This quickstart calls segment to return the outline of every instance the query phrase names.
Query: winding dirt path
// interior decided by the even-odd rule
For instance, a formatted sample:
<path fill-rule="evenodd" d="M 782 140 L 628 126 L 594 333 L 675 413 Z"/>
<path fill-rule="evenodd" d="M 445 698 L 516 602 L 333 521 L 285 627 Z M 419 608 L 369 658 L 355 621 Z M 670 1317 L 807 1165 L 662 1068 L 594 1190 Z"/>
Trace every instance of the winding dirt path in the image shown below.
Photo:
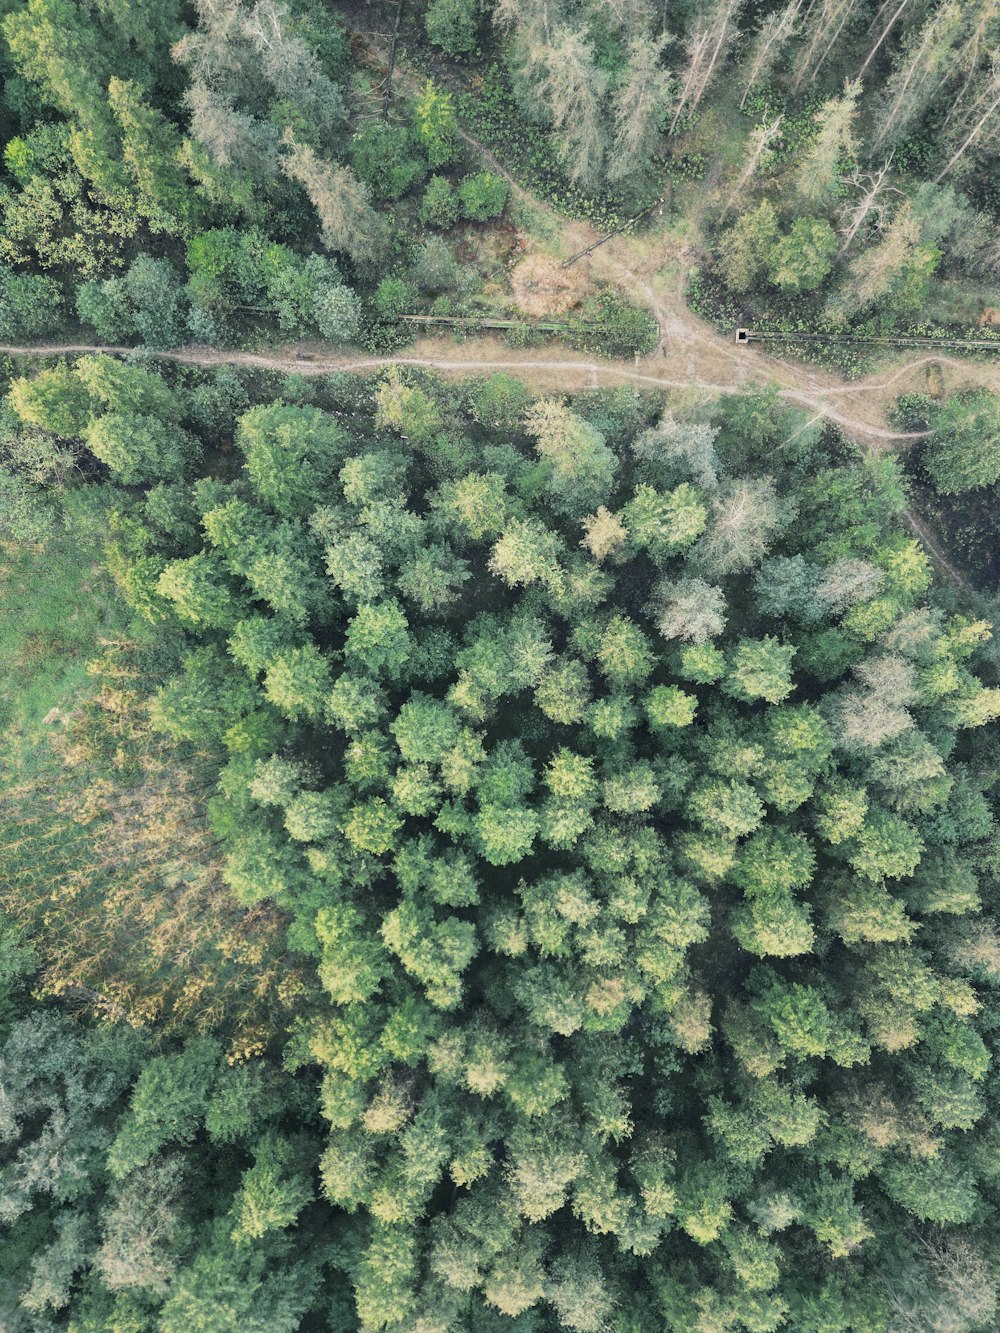
<path fill-rule="evenodd" d="M 971 385 L 1000 391 L 1000 360 L 962 360 L 947 355 L 887 356 L 876 373 L 851 383 L 835 371 L 776 356 L 759 346 L 738 345 L 688 308 L 683 297 L 698 254 L 666 233 L 646 232 L 616 236 L 585 260 L 592 282 L 621 288 L 653 313 L 660 327 L 660 344 L 652 355 L 630 362 L 583 359 L 567 349 L 514 350 L 494 338 L 482 337 L 447 344 L 439 337 L 420 337 L 405 356 L 364 356 L 333 352 L 321 344 L 292 344 L 261 353 L 191 345 L 157 352 L 157 356 L 175 362 L 208 366 L 234 364 L 312 376 L 408 364 L 451 376 L 480 372 L 509 371 L 542 390 L 569 392 L 608 383 L 632 383 L 673 391 L 693 403 L 740 391 L 753 384 L 776 383 L 781 398 L 839 426 L 844 433 L 872 453 L 889 446 L 906 446 L 923 435 L 891 429 L 888 410 L 901 393 L 928 391 L 928 371 L 934 367 L 937 391 L 949 392 Z M 562 256 L 582 250 L 600 236 L 589 224 L 564 217 L 524 189 L 488 148 L 463 129 L 460 135 L 508 183 L 515 198 L 547 219 Z M 0 346 L 0 354 L 41 357 L 104 352 L 127 355 L 132 347 L 88 344 L 45 344 L 34 346 Z M 970 588 L 919 515 L 907 509 L 904 518 L 947 575 L 959 586 Z"/>
<path fill-rule="evenodd" d="M 507 370 L 542 389 L 571 391 L 604 382 L 641 384 L 688 394 L 697 399 L 737 392 L 754 383 L 776 382 L 782 398 L 838 425 L 848 436 L 868 448 L 904 445 L 922 435 L 891 429 L 887 412 L 900 393 L 928 391 L 927 371 L 934 367 L 938 388 L 948 392 L 970 385 L 1000 391 L 1000 359 L 962 359 L 942 354 L 886 357 L 876 372 L 853 383 L 834 370 L 780 357 L 757 346 L 736 343 L 685 306 L 683 292 L 697 257 L 667 235 L 645 233 L 615 237 L 586 260 L 592 281 L 621 288 L 653 313 L 660 327 L 660 344 L 654 353 L 633 362 L 581 359 L 578 353 L 550 346 L 543 351 L 510 349 L 497 339 L 480 337 L 450 344 L 438 337 L 421 337 L 405 355 L 360 357 L 313 343 L 281 346 L 264 353 L 217 349 L 195 345 L 160 351 L 155 355 L 176 362 L 206 365 L 239 364 L 306 375 L 371 370 L 393 364 L 418 366 L 451 375 Z M 494 169 L 504 175 L 519 199 L 557 222 L 562 253 L 574 253 L 599 237 L 588 224 L 564 218 L 518 185 L 492 154 L 468 134 L 462 134 Z M 48 356 L 104 352 L 125 355 L 134 348 L 88 344 L 44 344 L 35 346 L 0 346 L 0 353 L 21 356 Z"/>
<path fill-rule="evenodd" d="M 782 358 L 758 346 L 738 345 L 688 308 L 683 295 L 699 255 L 667 233 L 643 232 L 614 237 L 585 260 L 592 282 L 621 288 L 653 313 L 660 327 L 660 344 L 653 354 L 635 361 L 582 360 L 572 351 L 550 347 L 543 352 L 510 349 L 496 339 L 483 337 L 447 344 L 440 338 L 420 337 L 405 356 L 365 357 L 331 351 L 321 343 L 280 346 L 266 353 L 222 350 L 193 345 L 155 353 L 166 360 L 201 365 L 239 364 L 308 375 L 371 370 L 394 364 L 419 366 L 450 375 L 506 370 L 543 389 L 570 390 L 593 387 L 600 382 L 637 383 L 688 394 L 698 399 L 739 391 L 754 383 L 776 382 L 782 398 L 838 425 L 848 436 L 871 450 L 911 442 L 922 435 L 892 430 L 887 411 L 902 392 L 927 391 L 927 371 L 934 366 L 938 387 L 948 392 L 970 384 L 1000 391 L 1000 359 L 963 360 L 945 355 L 887 356 L 876 374 L 852 383 L 836 371 Z M 574 254 L 600 237 L 590 224 L 563 216 L 521 186 L 495 155 L 464 128 L 460 137 L 497 173 L 503 176 L 517 200 L 548 220 L 562 255 Z M 0 346 L 0 354 L 29 356 L 108 352 L 127 355 L 133 348 L 83 344 L 45 344 L 32 347 Z M 416 75 L 400 66 L 396 77 L 415 85 Z"/>
<path fill-rule="evenodd" d="M 764 352 L 761 346 L 736 345 L 690 309 L 684 299 L 688 281 L 700 258 L 695 250 L 665 235 L 647 232 L 613 237 L 584 261 L 593 279 L 624 289 L 654 314 L 660 327 L 660 344 L 655 355 L 636 362 L 633 368 L 609 362 L 584 362 L 548 351 L 544 360 L 531 354 L 519 355 L 489 339 L 465 343 L 449 359 L 439 355 L 440 343 L 420 341 L 413 356 L 339 364 L 337 369 L 369 369 L 391 361 L 433 368 L 443 373 L 510 369 L 539 387 L 560 389 L 595 388 L 601 379 L 637 382 L 700 396 L 736 392 L 752 383 L 777 382 L 781 397 L 812 412 L 811 421 L 829 419 L 870 453 L 923 438 L 923 434 L 892 431 L 887 412 L 902 392 L 927 392 L 930 367 L 936 371 L 936 392 L 949 393 L 966 386 L 986 387 L 1000 393 L 1000 359 L 961 360 L 945 355 L 881 357 L 879 372 L 851 383 L 841 374 Z M 585 249 L 600 237 L 588 223 L 567 218 L 525 189 L 491 150 L 462 126 L 458 134 L 489 168 L 506 180 L 514 197 L 548 223 L 562 259 Z M 973 591 L 919 515 L 907 507 L 903 517 L 945 573 L 957 586 Z M 419 84 L 418 74 L 403 63 L 397 64 L 397 76 L 412 88 Z M 848 411 L 834 409 L 829 399 L 849 398 Z M 324 373 L 326 368 L 317 360 L 306 373 Z M 379 42 L 369 37 L 366 42 L 377 56 Z"/>
<path fill-rule="evenodd" d="M 234 364 L 312 376 L 341 372 L 364 372 L 392 365 L 411 365 L 453 375 L 505 370 L 517 373 L 520 378 L 548 389 L 592 388 L 599 381 L 633 382 L 705 397 L 738 392 L 756 380 L 778 379 L 780 396 L 838 424 L 847 434 L 883 441 L 910 441 L 921 438 L 920 434 L 894 431 L 861 413 L 844 413 L 825 404 L 824 396 L 830 392 L 881 393 L 890 384 L 872 383 L 825 389 L 808 381 L 806 388 L 786 383 L 763 367 L 757 376 L 721 357 L 716 368 L 719 373 L 709 381 L 696 374 L 669 373 L 677 357 L 650 356 L 633 363 L 579 359 L 572 353 L 548 348 L 543 358 L 530 350 L 513 350 L 494 339 L 481 337 L 464 341 L 443 356 L 440 338 L 420 338 L 407 355 L 359 357 L 316 349 L 316 344 L 293 344 L 262 353 L 193 345 L 155 351 L 155 357 L 180 363 L 208 366 Z M 101 353 L 126 355 L 136 350 L 130 346 L 75 343 L 55 343 L 34 345 L 0 345 L 0 354 L 22 357 L 47 357 Z M 893 379 L 912 369 L 906 366 Z"/>
<path fill-rule="evenodd" d="M 312 376 L 341 372 L 364 372 L 391 365 L 412 365 L 450 375 L 509 370 L 540 388 L 561 391 L 597 387 L 601 380 L 622 383 L 630 382 L 682 392 L 699 401 L 724 393 L 738 392 L 754 380 L 781 379 L 772 372 L 775 363 L 781 370 L 798 371 L 802 368 L 767 357 L 759 375 L 751 374 L 743 363 L 744 351 L 734 348 L 735 355 L 718 357 L 716 377 L 709 381 L 694 377 L 675 377 L 661 372 L 665 357 L 649 357 L 632 366 L 621 363 L 576 359 L 572 354 L 549 351 L 543 359 L 529 351 L 514 351 L 491 339 L 474 339 L 459 344 L 451 356 L 441 355 L 441 340 L 422 338 L 411 355 L 356 358 L 292 345 L 266 353 L 216 349 L 195 345 L 160 351 L 155 355 L 174 362 L 207 366 L 235 364 Z M 872 453 L 890 442 L 909 442 L 921 438 L 920 434 L 895 432 L 870 417 L 835 411 L 825 399 L 834 394 L 854 394 L 870 400 L 899 392 L 898 384 L 911 379 L 929 362 L 940 366 L 945 359 L 923 357 L 897 368 L 884 380 L 826 386 L 809 382 L 808 390 L 785 383 L 778 396 L 813 411 L 812 420 L 824 418 L 834 422 Z M 0 354 L 29 357 L 106 353 L 126 355 L 135 349 L 126 346 L 71 343 L 30 346 L 0 345 Z M 911 530 L 924 544 L 945 574 L 966 591 L 972 590 L 918 514 L 908 507 L 903 514 Z M 968 363 L 951 361 L 958 375 L 970 370 Z"/>
<path fill-rule="evenodd" d="M 734 392 L 751 382 L 777 382 L 783 397 L 832 421 L 861 443 L 914 440 L 922 436 L 891 431 L 887 418 L 888 410 L 900 393 L 927 391 L 927 370 L 935 366 L 946 393 L 968 384 L 1000 390 L 1000 358 L 967 360 L 945 355 L 888 355 L 880 359 L 880 369 L 871 376 L 852 383 L 836 371 L 767 352 L 759 345 L 737 344 L 689 308 L 684 298 L 689 278 L 699 263 L 699 254 L 667 233 L 644 231 L 614 237 L 585 260 L 592 280 L 622 289 L 655 314 L 662 337 L 656 354 L 641 361 L 636 369 L 665 387 L 694 387 L 716 392 Z M 566 218 L 524 188 L 485 145 L 463 128 L 460 137 L 509 183 L 512 194 L 527 207 L 544 216 L 558 235 L 562 256 L 573 255 L 599 239 L 600 234 L 586 222 Z M 837 395 L 851 396 L 850 412 L 835 411 L 826 400 Z"/>

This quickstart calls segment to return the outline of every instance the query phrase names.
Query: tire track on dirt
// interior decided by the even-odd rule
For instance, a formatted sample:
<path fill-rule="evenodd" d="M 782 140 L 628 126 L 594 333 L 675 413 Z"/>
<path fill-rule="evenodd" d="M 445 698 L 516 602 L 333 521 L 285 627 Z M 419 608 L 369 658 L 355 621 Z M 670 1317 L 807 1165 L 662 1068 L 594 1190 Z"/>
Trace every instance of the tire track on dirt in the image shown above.
<path fill-rule="evenodd" d="M 747 388 L 746 380 L 712 381 L 665 376 L 611 362 L 539 357 L 506 349 L 501 353 L 454 358 L 430 355 L 351 357 L 345 354 L 325 355 L 297 352 L 292 348 L 280 353 L 259 353 L 192 346 L 151 351 L 152 358 L 205 366 L 233 364 L 313 376 L 341 372 L 361 372 L 400 364 L 455 374 L 479 371 L 516 371 L 525 379 L 537 378 L 540 372 L 550 372 L 575 380 L 574 387 L 592 387 L 602 377 L 644 384 L 660 388 L 682 391 L 693 389 L 710 394 L 732 394 Z M 879 440 L 906 441 L 922 438 L 922 433 L 893 431 L 835 411 L 822 403 L 816 396 L 791 388 L 779 388 L 779 396 L 809 408 L 848 431 L 863 434 Z M 0 354 L 22 357 L 52 357 L 60 355 L 106 354 L 124 356 L 137 351 L 129 346 L 66 343 L 31 346 L 0 345 Z"/>

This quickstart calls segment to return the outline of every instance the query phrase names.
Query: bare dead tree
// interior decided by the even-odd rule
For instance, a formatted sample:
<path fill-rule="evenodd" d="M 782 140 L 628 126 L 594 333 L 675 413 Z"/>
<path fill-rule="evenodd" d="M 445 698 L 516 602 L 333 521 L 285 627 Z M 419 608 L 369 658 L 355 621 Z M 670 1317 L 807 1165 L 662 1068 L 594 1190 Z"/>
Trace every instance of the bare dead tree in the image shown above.
<path fill-rule="evenodd" d="M 752 53 L 747 67 L 744 89 L 739 108 L 744 109 L 750 93 L 763 76 L 771 70 L 781 51 L 794 34 L 803 0 L 791 0 L 784 9 L 767 17 L 761 25 L 752 47 Z"/>
<path fill-rule="evenodd" d="M 909 44 L 887 85 L 886 100 L 880 126 L 874 141 L 875 148 L 897 139 L 904 128 L 925 109 L 950 71 L 955 45 L 960 33 L 963 19 L 960 5 L 954 0 L 947 1 L 928 19 L 913 42 Z"/>
<path fill-rule="evenodd" d="M 979 138 L 985 128 L 1000 109 L 1000 61 L 993 66 L 987 87 L 974 104 L 973 116 L 982 108 L 981 112 L 946 164 L 934 179 L 934 185 L 939 184 L 961 159 L 968 150 Z"/>
<path fill-rule="evenodd" d="M 892 156 L 891 153 L 882 166 L 876 173 L 863 176 L 857 174 L 846 179 L 848 184 L 853 184 L 862 189 L 862 193 L 850 210 L 843 242 L 836 256 L 837 261 L 841 260 L 853 241 L 857 233 L 881 200 L 891 168 Z M 901 194 L 897 189 L 892 193 Z"/>
<path fill-rule="evenodd" d="M 722 217 L 725 218 L 738 200 L 749 182 L 756 174 L 771 144 L 779 134 L 784 118 L 783 114 L 779 114 L 769 125 L 759 126 L 750 135 L 748 143 L 749 150 L 747 159 L 743 169 L 724 206 Z"/>
<path fill-rule="evenodd" d="M 892 7 L 896 0 L 882 0 L 882 2 L 870 21 L 866 31 L 868 35 L 874 34 L 878 29 L 885 16 Z"/>
<path fill-rule="evenodd" d="M 909 4 L 911 0 L 902 0 L 883 29 L 877 40 L 870 49 L 865 61 L 856 77 L 860 81 L 888 35 Z"/>
<path fill-rule="evenodd" d="M 676 109 L 669 132 L 674 134 L 683 112 L 696 109 L 705 93 L 719 62 L 735 35 L 737 18 L 745 0 L 718 0 L 707 16 L 698 20 L 687 44 L 689 63 L 684 75 Z"/>
<path fill-rule="evenodd" d="M 995 64 L 998 57 L 997 45 L 1000 41 L 1000 0 L 980 0 L 980 8 L 971 27 L 956 53 L 954 67 L 965 71 L 964 83 L 953 99 L 942 126 L 946 129 L 952 118 L 964 108 L 967 95 L 981 67 L 983 52 L 992 42 L 991 63 Z"/>
<path fill-rule="evenodd" d="M 816 62 L 810 77 L 814 78 L 826 62 L 841 36 L 845 27 L 852 16 L 854 8 L 853 0 L 849 1 L 835 18 L 829 36 L 829 40 Z"/>
<path fill-rule="evenodd" d="M 858 0 L 821 0 L 820 7 L 814 11 L 814 7 L 810 6 L 803 18 L 803 27 L 807 34 L 805 45 L 799 55 L 792 87 L 796 92 L 806 78 L 813 79 L 831 51 L 847 22 L 857 7 Z"/>

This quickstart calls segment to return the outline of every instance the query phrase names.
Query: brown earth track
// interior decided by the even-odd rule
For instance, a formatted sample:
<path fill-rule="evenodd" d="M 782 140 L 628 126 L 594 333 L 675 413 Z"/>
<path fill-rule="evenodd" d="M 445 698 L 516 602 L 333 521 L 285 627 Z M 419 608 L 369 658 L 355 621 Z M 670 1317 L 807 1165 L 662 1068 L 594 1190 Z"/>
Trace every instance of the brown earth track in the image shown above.
<path fill-rule="evenodd" d="M 677 391 L 691 391 L 702 396 L 739 392 L 757 377 L 742 374 L 709 380 L 693 376 L 661 374 L 662 360 L 652 356 L 630 363 L 578 359 L 572 354 L 548 350 L 543 358 L 531 350 L 513 350 L 490 338 L 471 339 L 455 346 L 450 355 L 440 355 L 441 340 L 424 338 L 417 341 L 412 355 L 357 357 L 345 354 L 312 351 L 314 344 L 283 347 L 268 353 L 217 349 L 196 345 L 155 351 L 154 357 L 185 364 L 212 365 L 236 364 L 313 376 L 341 372 L 360 372 L 395 365 L 408 365 L 453 374 L 480 371 L 513 371 L 543 388 L 567 390 L 592 386 L 595 378 L 637 383 Z M 885 441 L 906 441 L 921 438 L 919 433 L 899 432 L 832 409 L 821 402 L 822 388 L 807 392 L 791 386 L 778 387 L 780 396 L 840 425 L 846 432 Z M 0 354 L 21 357 L 44 357 L 106 353 L 124 356 L 136 350 L 129 346 L 74 343 L 28 345 L 0 345 Z M 858 385 L 857 391 L 882 389 L 883 385 Z"/>
<path fill-rule="evenodd" d="M 662 334 L 656 357 L 648 357 L 637 366 L 634 378 L 676 389 L 680 379 L 696 391 L 733 392 L 751 382 L 777 382 L 784 398 L 818 413 L 870 448 L 883 446 L 872 442 L 900 442 L 922 438 L 919 434 L 894 432 L 888 426 L 887 411 L 901 392 L 926 390 L 920 371 L 932 365 L 940 367 L 945 392 L 970 384 L 1000 391 L 1000 363 L 934 355 L 907 359 L 890 355 L 880 359 L 882 380 L 871 378 L 849 384 L 839 373 L 767 353 L 759 347 L 739 346 L 688 308 L 683 297 L 689 276 L 700 258 L 695 251 L 660 233 L 635 231 L 614 237 L 590 256 L 591 278 L 622 288 L 654 313 Z M 514 197 L 551 223 L 563 256 L 574 254 L 599 239 L 600 233 L 584 221 L 567 218 L 521 185 L 498 156 L 463 126 L 458 134 L 484 163 L 507 181 Z M 421 86 L 428 71 L 414 69 L 397 57 L 395 78 L 413 91 Z M 445 60 L 433 71 L 436 79 L 458 92 L 465 86 Z M 585 386 L 592 386 L 595 374 L 629 379 L 627 373 L 604 363 L 595 367 L 587 363 Z M 851 414 L 833 411 L 824 400 L 833 395 L 854 395 Z M 371 32 L 364 43 L 376 61 L 385 57 L 385 43 Z M 520 361 L 516 366 L 493 365 L 495 369 L 517 369 L 528 379 L 529 373 Z M 731 372 L 720 385 L 720 367 L 728 362 Z M 704 203 L 704 187 L 690 204 Z M 504 359 L 512 360 L 510 349 L 504 349 Z M 531 358 L 539 372 L 544 364 Z M 581 387 L 577 382 L 562 387 Z"/>
<path fill-rule="evenodd" d="M 441 339 L 421 338 L 407 355 L 358 357 L 312 344 L 283 346 L 266 353 L 189 346 L 156 352 L 156 356 L 181 363 L 207 365 L 238 364 L 311 376 L 343 371 L 369 371 L 391 365 L 410 365 L 452 375 L 510 370 L 541 389 L 566 392 L 597 386 L 600 382 L 633 383 L 688 394 L 696 401 L 739 391 L 754 383 L 776 382 L 781 398 L 839 426 L 844 433 L 871 452 L 920 440 L 922 433 L 892 430 L 887 410 L 902 392 L 927 390 L 926 370 L 933 365 L 940 371 L 939 391 L 950 392 L 969 385 L 1000 391 L 1000 364 L 936 354 L 905 358 L 887 356 L 874 375 L 851 383 L 835 371 L 790 360 L 729 339 L 685 305 L 686 278 L 698 259 L 692 251 L 660 233 L 630 234 L 615 237 L 591 255 L 591 279 L 621 288 L 653 313 L 660 327 L 660 344 L 654 353 L 633 363 L 580 359 L 575 353 L 550 347 L 543 352 L 510 349 L 494 339 L 480 337 L 453 344 L 444 355 Z M 565 218 L 524 189 L 489 149 L 463 129 L 460 136 L 510 185 L 513 195 L 557 224 L 562 253 L 573 254 L 600 236 L 588 223 Z M 35 356 L 108 352 L 124 356 L 135 349 L 84 344 L 46 344 L 35 346 L 0 346 L 0 355 Z M 952 581 L 969 588 L 919 516 L 907 509 L 905 519 Z M 830 404 L 837 397 L 850 398 L 849 411 Z M 397 74 L 411 83 L 413 76 L 398 69 Z"/>
<path fill-rule="evenodd" d="M 409 365 L 451 375 L 508 370 L 548 391 L 568 391 L 597 387 L 601 380 L 623 383 L 634 383 L 691 394 L 697 399 L 709 399 L 717 394 L 738 392 L 754 380 L 770 378 L 743 373 L 707 381 L 696 378 L 677 378 L 659 373 L 663 361 L 652 356 L 633 365 L 577 359 L 573 354 L 548 352 L 543 359 L 529 350 L 515 351 L 487 338 L 458 343 L 451 356 L 441 356 L 441 340 L 421 339 L 414 354 L 405 356 L 365 357 L 297 350 L 293 345 L 268 354 L 194 346 L 158 351 L 158 357 L 183 364 L 212 365 L 236 364 L 313 376 L 341 372 L 363 372 L 393 365 Z M 871 394 L 888 392 L 904 377 L 928 361 L 940 362 L 941 358 L 923 358 L 896 369 L 884 382 L 822 387 L 809 382 L 809 392 L 787 385 L 779 388 L 779 396 L 794 404 L 812 409 L 815 417 L 832 421 L 874 453 L 887 442 L 906 442 L 921 438 L 918 433 L 905 433 L 833 410 L 823 399 L 833 393 Z M 31 346 L 0 345 L 0 354 L 28 357 L 106 353 L 125 355 L 135 350 L 131 347 L 68 343 Z M 971 586 L 949 560 L 923 520 L 910 509 L 905 510 L 905 520 L 949 578 L 966 591 Z M 744 357 L 742 350 L 735 356 L 719 356 L 719 369 L 724 370 Z M 968 368 L 964 362 L 955 362 L 960 371 Z"/>

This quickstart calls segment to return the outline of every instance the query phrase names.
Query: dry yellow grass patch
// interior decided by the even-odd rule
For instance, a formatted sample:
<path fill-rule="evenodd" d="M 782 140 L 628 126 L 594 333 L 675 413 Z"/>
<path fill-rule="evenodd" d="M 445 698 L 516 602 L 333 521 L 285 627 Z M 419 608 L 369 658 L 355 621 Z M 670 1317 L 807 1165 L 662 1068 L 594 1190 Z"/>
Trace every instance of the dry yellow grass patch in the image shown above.
<path fill-rule="evenodd" d="M 563 268 L 559 260 L 542 254 L 529 254 L 515 267 L 511 275 L 511 284 L 514 297 L 520 310 L 534 318 L 565 313 L 579 303 L 587 288 L 587 272 L 582 261 L 568 269 Z"/>

